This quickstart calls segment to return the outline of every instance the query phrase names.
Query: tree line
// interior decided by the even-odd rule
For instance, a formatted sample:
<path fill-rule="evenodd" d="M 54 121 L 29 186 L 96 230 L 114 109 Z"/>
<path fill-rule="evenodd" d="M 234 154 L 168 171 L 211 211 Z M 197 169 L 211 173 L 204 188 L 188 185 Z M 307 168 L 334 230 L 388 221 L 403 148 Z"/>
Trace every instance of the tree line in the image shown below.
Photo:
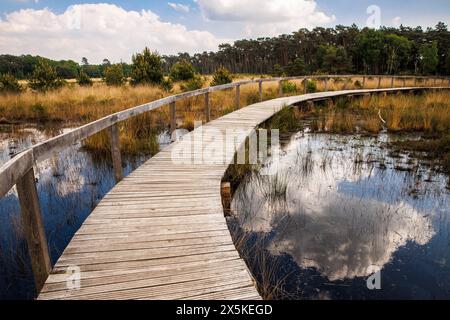
<path fill-rule="evenodd" d="M 347 73 L 364 74 L 397 74 L 450 75 L 450 33 L 446 24 L 439 22 L 436 27 L 424 30 L 420 27 L 382 28 L 378 30 L 339 25 L 334 28 L 301 29 L 291 34 L 286 34 L 271 38 L 260 38 L 253 40 L 239 40 L 231 44 L 221 44 L 217 52 L 205 52 L 192 55 L 185 53 L 161 56 L 161 67 L 164 75 L 168 75 L 174 66 L 188 61 L 199 74 L 212 74 L 220 67 L 224 67 L 234 73 L 285 75 L 293 76 L 308 74 L 343 74 Z M 40 62 L 44 61 L 55 71 L 58 78 L 65 79 L 72 79 L 84 76 L 91 78 L 102 78 L 111 67 L 111 62 L 105 58 L 101 64 L 90 64 L 87 58 L 83 58 L 80 64 L 71 60 L 55 61 L 38 56 L 24 55 L 20 56 L 0 55 L 0 74 L 7 74 L 19 79 L 29 79 Z M 119 63 L 125 78 L 132 75 L 133 64 Z"/>
<path fill-rule="evenodd" d="M 312 30 L 302 29 L 291 34 L 286 34 L 271 38 L 260 38 L 252 40 L 240 40 L 230 44 L 221 44 L 217 52 L 205 52 L 192 55 L 181 53 L 176 56 L 163 56 L 166 63 L 166 70 L 170 70 L 171 66 L 181 60 L 189 60 L 202 74 L 209 74 L 219 66 L 224 66 L 234 73 L 303 75 L 308 74 L 342 74 L 346 73 L 365 74 L 411 74 L 434 75 L 450 75 L 450 34 L 446 24 L 439 22 L 436 27 L 424 30 L 420 27 L 413 28 L 409 27 L 389 28 L 384 27 L 378 30 L 366 28 L 359 28 L 355 25 L 349 26 L 338 25 L 334 28 L 323 28 L 319 27 Z"/>
<path fill-rule="evenodd" d="M 127 84 L 134 86 L 139 85 L 152 85 L 161 87 L 164 91 L 172 91 L 174 82 L 178 82 L 181 90 L 186 91 L 196 90 L 201 88 L 206 84 L 206 79 L 198 73 L 190 62 L 186 60 L 182 60 L 172 65 L 168 78 L 164 73 L 164 62 L 161 56 L 156 52 L 152 52 L 147 46 L 142 52 L 132 55 L 132 65 L 104 63 L 102 73 L 104 82 L 109 86 L 121 86 Z M 61 88 L 69 83 L 59 75 L 55 66 L 48 59 L 38 58 L 33 68 L 31 73 L 27 78 L 28 81 L 26 86 L 21 85 L 16 77 L 10 72 L 0 73 L 0 94 L 17 94 L 29 89 L 36 91 L 44 92 Z M 76 74 L 76 79 L 79 86 L 92 86 L 94 83 L 89 74 L 89 68 L 83 68 L 89 66 L 87 59 L 83 58 L 82 67 L 77 69 Z M 214 73 L 211 85 L 215 86 L 232 82 L 233 78 L 230 72 L 223 67 L 219 67 Z"/>

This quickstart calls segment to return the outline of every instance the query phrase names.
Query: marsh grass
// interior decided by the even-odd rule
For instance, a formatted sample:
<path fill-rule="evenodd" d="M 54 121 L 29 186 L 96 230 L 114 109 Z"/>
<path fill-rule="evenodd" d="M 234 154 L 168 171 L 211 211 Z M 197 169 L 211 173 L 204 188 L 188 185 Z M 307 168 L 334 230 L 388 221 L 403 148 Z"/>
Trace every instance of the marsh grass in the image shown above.
<path fill-rule="evenodd" d="M 92 87 L 81 87 L 71 82 L 62 89 L 40 93 L 28 90 L 18 95 L 8 94 L 0 96 L 0 119 L 7 122 L 34 123 L 42 123 L 55 122 L 64 127 L 82 125 L 111 114 L 178 93 L 182 91 L 180 83 L 176 83 L 172 91 L 168 92 L 158 87 L 150 86 L 136 86 L 108 87 L 102 82 L 95 82 Z M 411 102 L 406 97 L 404 101 L 389 101 L 392 97 L 386 97 L 387 100 L 370 99 L 358 105 L 360 110 L 365 110 L 367 119 L 360 126 L 368 132 L 376 133 L 382 130 L 376 110 L 380 107 L 387 120 L 389 131 L 404 131 L 406 126 L 413 130 L 441 130 L 446 128 L 440 119 L 447 109 L 445 98 L 436 94 L 415 108 L 416 114 L 411 114 L 412 109 L 404 109 L 397 107 Z M 169 107 L 163 107 L 120 124 L 120 137 L 123 152 L 130 154 L 157 153 L 156 138 L 157 134 L 166 131 L 169 126 Z M 204 98 L 199 96 L 177 102 L 177 123 L 179 128 L 193 130 L 196 121 L 205 121 Z M 324 115 L 321 120 L 316 120 L 316 128 L 320 130 L 332 130 L 343 133 L 350 132 L 355 123 L 343 106 L 345 102 L 339 102 L 335 114 Z M 210 94 L 211 118 L 215 119 L 237 110 L 235 90 L 225 90 Z M 240 108 L 259 102 L 260 98 L 257 84 L 241 86 Z M 108 132 L 103 132 L 85 141 L 86 148 L 102 152 L 109 152 Z M 361 86 L 362 78 L 356 77 L 347 82 L 342 79 L 329 79 L 327 90 L 356 89 Z M 304 80 L 291 80 L 283 83 L 283 96 L 295 95 L 304 93 Z M 281 130 L 296 130 L 299 118 L 292 118 L 285 114 L 278 116 L 278 124 Z M 278 82 L 264 83 L 263 100 L 275 99 L 279 96 Z M 321 80 L 307 81 L 309 91 L 325 91 L 325 82 Z M 378 79 L 366 79 L 365 88 L 378 88 Z M 234 77 L 236 81 L 261 77 L 254 75 L 242 75 Z M 390 87 L 392 81 L 388 78 L 382 78 L 381 87 Z M 211 77 L 205 76 L 205 86 L 209 85 Z M 413 80 L 407 80 L 406 85 L 410 86 L 414 84 Z M 398 82 L 394 85 L 403 85 L 403 81 Z M 427 85 L 423 81 L 417 85 Z M 449 120 L 448 111 L 445 116 Z M 425 104 L 426 110 L 422 108 Z"/>
<path fill-rule="evenodd" d="M 238 222 L 234 220 L 236 218 L 228 218 L 228 225 L 232 235 L 235 246 L 241 256 L 245 261 L 255 280 L 258 291 L 264 300 L 270 300 L 289 299 L 289 294 L 285 288 L 290 274 L 279 273 L 283 265 L 283 261 L 281 257 L 272 255 L 266 248 L 267 244 L 267 239 L 251 233 L 247 232 L 240 227 Z"/>

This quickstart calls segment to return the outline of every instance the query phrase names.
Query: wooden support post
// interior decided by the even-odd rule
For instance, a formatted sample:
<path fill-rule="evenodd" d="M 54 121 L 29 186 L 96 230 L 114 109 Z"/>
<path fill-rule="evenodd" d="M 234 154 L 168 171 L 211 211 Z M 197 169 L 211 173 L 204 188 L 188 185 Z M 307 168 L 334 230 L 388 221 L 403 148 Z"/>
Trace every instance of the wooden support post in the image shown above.
<path fill-rule="evenodd" d="M 263 83 L 261 79 L 259 82 L 259 96 L 261 103 L 263 100 Z"/>
<path fill-rule="evenodd" d="M 403 78 L 403 87 L 406 87 L 406 78 Z"/>
<path fill-rule="evenodd" d="M 205 95 L 205 118 L 207 123 L 211 121 L 210 103 L 209 97 L 209 93 L 207 92 Z"/>
<path fill-rule="evenodd" d="M 222 203 L 224 211 L 225 216 L 231 216 L 231 199 L 232 201 L 231 192 L 231 186 L 230 182 L 223 182 L 221 185 L 221 189 Z"/>
<path fill-rule="evenodd" d="M 237 85 L 236 88 L 235 106 L 236 109 L 239 109 L 240 107 L 240 85 Z"/>
<path fill-rule="evenodd" d="M 113 165 L 115 179 L 117 184 L 119 182 L 123 179 L 123 175 L 122 162 L 120 148 L 120 140 L 119 135 L 118 124 L 113 124 L 110 128 L 111 153 Z"/>
<path fill-rule="evenodd" d="M 362 83 L 362 89 L 364 89 L 366 85 L 366 78 L 364 75 Z"/>
<path fill-rule="evenodd" d="M 283 95 L 283 82 L 281 79 L 279 82 L 279 97 L 282 97 Z"/>
<path fill-rule="evenodd" d="M 307 94 L 308 92 L 308 80 L 306 77 L 304 80 L 304 93 Z"/>
<path fill-rule="evenodd" d="M 32 167 L 17 183 L 17 189 L 21 210 L 21 217 L 26 240 L 28 245 L 28 249 L 37 292 L 38 294 L 40 292 L 51 271 L 51 262 L 44 227 L 42 220 L 38 196 L 37 190 L 35 182 L 34 170 Z"/>
<path fill-rule="evenodd" d="M 326 88 L 323 90 L 327 92 L 328 90 L 328 78 L 325 78 L 324 83 L 324 87 Z"/>
<path fill-rule="evenodd" d="M 382 77 L 378 77 L 378 89 L 381 89 L 381 85 Z"/>
<path fill-rule="evenodd" d="M 176 103 L 174 102 L 173 101 L 170 105 L 170 133 L 172 133 L 177 129 L 176 116 Z"/>
<path fill-rule="evenodd" d="M 395 79 L 393 76 L 391 79 L 391 88 L 393 88 L 395 83 Z"/>
<path fill-rule="evenodd" d="M 434 86 L 437 86 L 437 78 L 435 78 L 434 81 Z"/>
<path fill-rule="evenodd" d="M 417 77 L 414 77 L 414 87 L 418 86 L 417 85 Z"/>

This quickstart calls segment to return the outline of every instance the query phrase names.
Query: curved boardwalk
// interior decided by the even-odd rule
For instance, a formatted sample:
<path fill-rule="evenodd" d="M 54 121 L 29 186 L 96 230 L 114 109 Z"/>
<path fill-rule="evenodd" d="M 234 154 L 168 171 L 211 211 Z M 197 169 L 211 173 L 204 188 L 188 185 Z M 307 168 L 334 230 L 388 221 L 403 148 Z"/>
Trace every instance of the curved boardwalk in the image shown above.
<path fill-rule="evenodd" d="M 173 164 L 172 151 L 186 143 L 196 132 L 192 132 L 181 141 L 174 143 L 141 166 L 110 191 L 83 224 L 59 259 L 40 294 L 38 299 L 261 299 L 245 263 L 240 257 L 233 244 L 224 216 L 220 194 L 221 179 L 228 166 L 227 160 L 218 165 L 188 164 Z M 249 134 L 257 126 L 271 117 L 285 106 L 308 100 L 319 100 L 342 95 L 392 91 L 411 90 L 411 88 L 397 89 L 365 90 L 317 93 L 271 100 L 246 107 L 203 126 L 223 132 L 227 129 L 238 129 Z M 67 288 L 67 268 L 77 266 L 81 272 L 81 288 L 71 290 Z M 213 142 L 216 137 L 204 129 L 203 143 Z"/>

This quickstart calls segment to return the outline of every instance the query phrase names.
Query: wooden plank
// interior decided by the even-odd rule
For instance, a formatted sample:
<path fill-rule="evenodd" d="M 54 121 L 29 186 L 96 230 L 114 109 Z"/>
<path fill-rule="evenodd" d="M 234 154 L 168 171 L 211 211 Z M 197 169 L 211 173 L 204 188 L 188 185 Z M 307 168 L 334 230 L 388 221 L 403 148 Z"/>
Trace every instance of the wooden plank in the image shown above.
<path fill-rule="evenodd" d="M 32 167 L 22 178 L 18 180 L 17 187 L 21 210 L 21 216 L 25 237 L 27 241 L 28 249 L 37 292 L 39 292 L 43 286 L 51 270 L 51 264 L 44 227 L 42 221 L 38 196 L 35 181 L 34 169 Z"/>
<path fill-rule="evenodd" d="M 16 156 L 10 160 L 0 167 L 0 182 L 1 180 L 0 189 L 0 198 L 7 194 L 20 178 L 24 176 L 33 166 L 33 154 L 32 150 L 28 150 Z"/>
<path fill-rule="evenodd" d="M 176 114 L 176 103 L 175 101 L 170 104 L 170 132 L 172 133 L 177 129 Z"/>
<path fill-rule="evenodd" d="M 120 147 L 120 142 L 118 126 L 119 125 L 115 124 L 110 127 L 111 154 L 113 165 L 115 179 L 116 183 L 120 182 L 123 178 L 123 174 L 122 163 Z"/>
<path fill-rule="evenodd" d="M 211 113 L 210 104 L 209 93 L 206 93 L 205 96 L 205 118 L 207 123 L 211 121 Z"/>

